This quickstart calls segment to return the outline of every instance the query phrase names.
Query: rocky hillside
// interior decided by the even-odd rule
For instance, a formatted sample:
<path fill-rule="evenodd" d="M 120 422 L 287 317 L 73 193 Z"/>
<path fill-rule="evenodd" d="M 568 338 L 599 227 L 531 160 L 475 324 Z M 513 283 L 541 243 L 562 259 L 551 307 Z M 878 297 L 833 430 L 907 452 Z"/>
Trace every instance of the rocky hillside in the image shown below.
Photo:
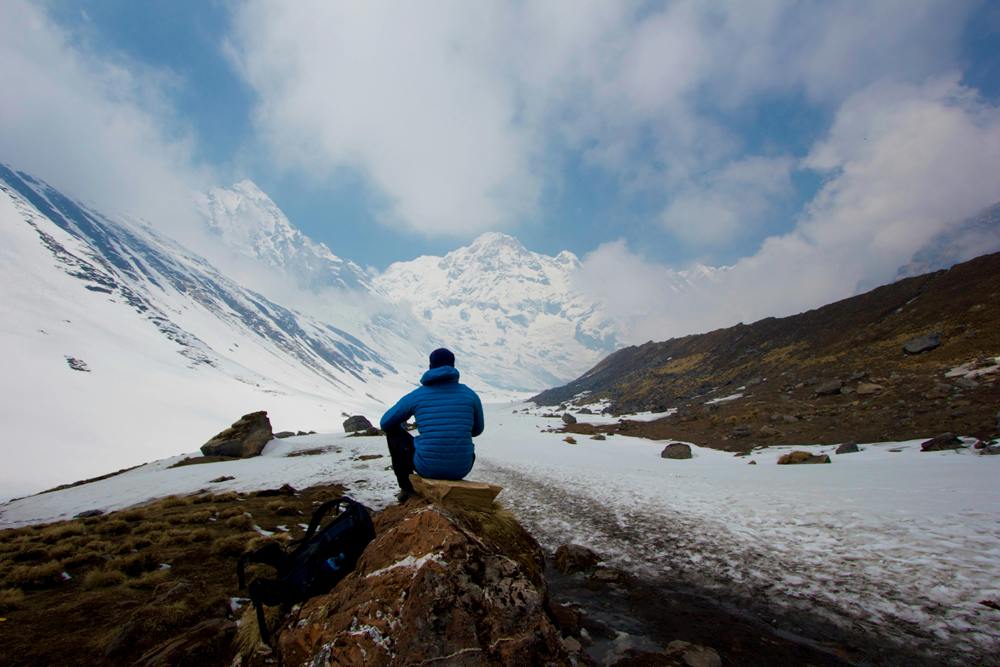
<path fill-rule="evenodd" d="M 575 381 L 540 394 L 532 400 L 543 405 L 598 403 L 612 414 L 677 409 L 674 414 L 649 423 L 629 422 L 606 428 L 655 437 L 686 439 L 705 445 L 734 450 L 779 443 L 899 440 L 948 431 L 987 438 L 998 431 L 1000 339 L 1000 253 L 980 257 L 945 270 L 906 279 L 799 315 L 778 319 L 772 318 L 706 333 L 626 348 L 610 356 Z M 575 430 L 587 431 L 593 428 L 582 424 Z"/>

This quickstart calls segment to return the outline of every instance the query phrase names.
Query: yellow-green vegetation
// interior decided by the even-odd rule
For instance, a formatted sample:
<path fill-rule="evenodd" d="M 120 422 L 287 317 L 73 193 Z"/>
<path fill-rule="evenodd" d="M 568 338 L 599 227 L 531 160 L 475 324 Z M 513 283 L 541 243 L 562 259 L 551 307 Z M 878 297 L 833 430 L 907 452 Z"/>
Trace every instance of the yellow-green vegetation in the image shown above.
<path fill-rule="evenodd" d="M 7 620 L 0 624 L 0 642 L 4 655 L 18 656 L 14 664 L 132 664 L 146 651 L 203 621 L 226 616 L 228 598 L 241 595 L 236 586 L 235 567 L 238 556 L 271 540 L 284 543 L 303 534 L 298 524 L 287 519 L 288 514 L 309 516 L 315 504 L 339 496 L 340 487 L 317 487 L 292 496 L 262 497 L 232 493 L 198 495 L 198 502 L 175 496 L 107 515 L 0 532 L 0 612 Z M 251 528 L 256 524 L 273 531 L 280 524 L 288 525 L 293 532 L 264 537 Z M 269 569 L 256 565 L 247 572 L 252 576 L 271 574 Z"/>
<path fill-rule="evenodd" d="M 658 375 L 674 375 L 684 373 L 694 369 L 705 360 L 708 355 L 704 353 L 696 353 L 675 359 L 673 359 L 655 370 L 654 373 Z"/>

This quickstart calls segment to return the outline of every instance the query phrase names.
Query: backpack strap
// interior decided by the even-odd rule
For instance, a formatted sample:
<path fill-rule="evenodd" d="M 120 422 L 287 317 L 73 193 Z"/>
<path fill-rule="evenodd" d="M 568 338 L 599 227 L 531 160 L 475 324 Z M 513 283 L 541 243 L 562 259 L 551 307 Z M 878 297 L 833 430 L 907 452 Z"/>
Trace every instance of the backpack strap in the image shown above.
<path fill-rule="evenodd" d="M 255 609 L 260 639 L 267 646 L 271 647 L 271 641 L 270 634 L 263 608 L 262 602 L 258 594 L 257 587 L 253 585 L 258 582 L 255 581 L 251 584 L 249 593 L 251 601 Z"/>
<path fill-rule="evenodd" d="M 326 514 L 333 508 L 342 505 L 349 507 L 356 502 L 349 497 L 343 497 L 338 499 L 325 502 L 318 507 L 314 512 L 307 530 L 305 534 L 301 539 L 297 541 L 298 546 L 296 552 L 308 543 L 316 531 Z"/>

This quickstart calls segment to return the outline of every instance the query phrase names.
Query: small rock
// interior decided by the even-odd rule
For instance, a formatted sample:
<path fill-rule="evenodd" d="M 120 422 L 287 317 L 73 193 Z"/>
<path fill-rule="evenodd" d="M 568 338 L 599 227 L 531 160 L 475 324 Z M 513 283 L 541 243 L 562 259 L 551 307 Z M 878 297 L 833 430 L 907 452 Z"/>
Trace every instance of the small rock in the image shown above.
<path fill-rule="evenodd" d="M 556 549 L 554 556 L 554 564 L 557 570 L 564 574 L 568 574 L 591 570 L 600 562 L 600 558 L 595 552 L 584 546 L 575 544 L 565 544 Z"/>
<path fill-rule="evenodd" d="M 688 667 L 722 667 L 722 660 L 718 653 L 712 648 L 699 645 L 694 645 L 682 654 L 683 663 Z"/>
<path fill-rule="evenodd" d="M 991 444 L 984 447 L 979 451 L 980 455 L 1000 455 L 1000 444 Z"/>
<path fill-rule="evenodd" d="M 232 476 L 221 476 L 216 478 L 209 481 L 209 483 L 219 483 L 236 479 Z"/>
<path fill-rule="evenodd" d="M 748 437 L 752 435 L 752 428 L 748 425 L 736 425 L 730 433 L 730 437 L 735 438 L 741 438 Z"/>
<path fill-rule="evenodd" d="M 606 436 L 602 434 L 597 434 L 593 436 L 590 438 L 593 440 L 603 441 L 606 440 Z"/>
<path fill-rule="evenodd" d="M 830 463 L 831 461 L 829 456 L 825 454 L 815 455 L 804 451 L 798 450 L 782 455 L 777 462 L 780 465 L 803 464 L 811 464 Z"/>
<path fill-rule="evenodd" d="M 567 412 L 561 416 L 561 420 L 567 425 L 576 424 L 578 420 L 571 414 Z"/>
<path fill-rule="evenodd" d="M 782 435 L 781 431 L 773 427 L 768 425 L 764 425 L 758 432 L 760 436 L 765 437 L 777 437 Z"/>
<path fill-rule="evenodd" d="M 563 648 L 570 653 L 579 653 L 582 649 L 581 643 L 573 637 L 564 637 L 560 639 Z"/>
<path fill-rule="evenodd" d="M 580 632 L 581 613 L 567 604 L 555 602 L 550 599 L 548 602 L 548 613 L 563 636 L 577 636 Z"/>
<path fill-rule="evenodd" d="M 965 447 L 964 443 L 952 433 L 944 433 L 921 444 L 921 452 L 953 450 Z"/>
<path fill-rule="evenodd" d="M 757 465 L 757 461 L 755 460 L 750 460 L 748 463 L 748 465 Z"/>
<path fill-rule="evenodd" d="M 839 445 L 835 451 L 836 454 L 856 453 L 860 451 L 857 444 L 853 442 L 847 442 Z"/>
<path fill-rule="evenodd" d="M 590 415 L 594 414 L 593 410 L 590 410 L 592 409 L 586 407 L 582 407 L 577 410 L 578 414 L 583 414 Z"/>
<path fill-rule="evenodd" d="M 960 387 L 966 389 L 973 389 L 978 387 L 979 383 L 972 379 L 967 377 L 961 377 L 955 380 L 955 384 Z"/>
<path fill-rule="evenodd" d="M 361 415 L 353 415 L 344 421 L 343 424 L 344 432 L 351 433 L 358 431 L 364 431 L 368 429 L 374 428 L 370 421 L 365 417 Z"/>
<path fill-rule="evenodd" d="M 568 443 L 569 444 L 577 444 L 577 443 L 576 439 L 571 436 L 568 436 L 564 438 L 564 442 Z"/>
<path fill-rule="evenodd" d="M 912 355 L 919 354 L 933 350 L 940 346 L 941 342 L 941 334 L 937 332 L 914 338 L 906 342 L 903 346 L 904 353 Z"/>
<path fill-rule="evenodd" d="M 859 383 L 856 389 L 857 394 L 861 396 L 872 395 L 882 391 L 883 387 L 880 385 L 873 383 Z"/>
<path fill-rule="evenodd" d="M 692 459 L 692 454 L 690 446 L 684 443 L 675 442 L 667 445 L 661 452 L 661 458 L 672 459 Z"/>
<path fill-rule="evenodd" d="M 840 394 L 842 390 L 843 386 L 842 382 L 839 380 L 833 380 L 819 385 L 814 391 L 814 396 L 823 396 Z"/>
<path fill-rule="evenodd" d="M 91 510 L 87 510 L 74 515 L 74 518 L 87 518 L 99 516 L 103 515 L 105 511 L 98 509 L 93 509 Z"/>

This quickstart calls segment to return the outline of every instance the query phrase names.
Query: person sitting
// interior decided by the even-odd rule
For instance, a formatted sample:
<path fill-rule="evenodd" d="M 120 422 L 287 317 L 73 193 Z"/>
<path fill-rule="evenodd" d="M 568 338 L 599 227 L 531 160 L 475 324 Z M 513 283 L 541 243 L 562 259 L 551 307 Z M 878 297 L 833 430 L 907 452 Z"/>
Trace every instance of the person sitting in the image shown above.
<path fill-rule="evenodd" d="M 421 377 L 421 386 L 404 396 L 381 417 L 380 426 L 385 433 L 394 471 L 400 488 L 397 498 L 401 503 L 415 493 L 408 476 L 414 472 L 423 477 L 436 479 L 459 480 L 465 477 L 472 468 L 475 458 L 472 437 L 482 434 L 485 424 L 481 400 L 472 389 L 458 382 L 460 375 L 455 366 L 455 355 L 444 347 L 431 352 L 429 368 Z M 406 420 L 415 415 L 419 434 L 415 439 L 405 428 Z"/>

